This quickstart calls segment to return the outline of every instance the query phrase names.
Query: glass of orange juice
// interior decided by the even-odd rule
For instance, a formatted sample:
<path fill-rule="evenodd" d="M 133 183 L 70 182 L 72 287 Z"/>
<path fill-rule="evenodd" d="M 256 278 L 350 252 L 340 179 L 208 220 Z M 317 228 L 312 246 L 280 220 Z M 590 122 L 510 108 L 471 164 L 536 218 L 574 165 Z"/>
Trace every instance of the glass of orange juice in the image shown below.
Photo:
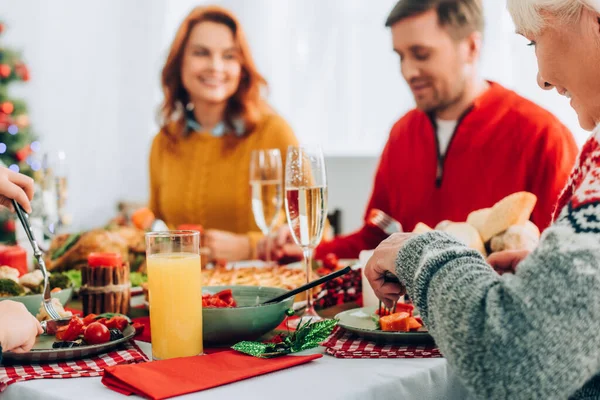
<path fill-rule="evenodd" d="M 152 356 L 154 360 L 159 360 L 180 357 L 194 356 L 203 354 L 202 307 L 202 279 L 199 248 L 200 235 L 198 231 L 167 231 L 163 232 L 150 232 L 146 234 L 146 243 L 149 301 L 150 319 L 152 338 Z"/>

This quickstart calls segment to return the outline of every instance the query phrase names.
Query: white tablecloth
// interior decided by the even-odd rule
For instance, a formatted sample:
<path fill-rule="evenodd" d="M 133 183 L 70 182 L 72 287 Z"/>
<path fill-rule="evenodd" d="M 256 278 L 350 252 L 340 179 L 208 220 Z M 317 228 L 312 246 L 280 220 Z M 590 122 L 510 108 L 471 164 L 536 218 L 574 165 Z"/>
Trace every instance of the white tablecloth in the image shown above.
<path fill-rule="evenodd" d="M 322 358 L 303 365 L 200 392 L 179 397 L 178 399 L 222 399 L 261 400 L 275 399 L 280 400 L 306 400 L 311 398 L 360 400 L 379 399 L 416 399 L 421 400 L 436 399 L 463 399 L 468 398 L 465 389 L 449 371 L 445 359 L 337 359 L 325 354 Z M 106 388 L 98 378 L 74 378 L 70 379 L 43 379 L 17 383 L 9 386 L 0 396 L 0 400 L 65 400 L 118 399 L 123 400 L 128 398 Z M 151 347 L 148 343 L 137 342 L 146 354 L 151 354 Z M 203 371 L 198 371 L 199 378 Z"/>

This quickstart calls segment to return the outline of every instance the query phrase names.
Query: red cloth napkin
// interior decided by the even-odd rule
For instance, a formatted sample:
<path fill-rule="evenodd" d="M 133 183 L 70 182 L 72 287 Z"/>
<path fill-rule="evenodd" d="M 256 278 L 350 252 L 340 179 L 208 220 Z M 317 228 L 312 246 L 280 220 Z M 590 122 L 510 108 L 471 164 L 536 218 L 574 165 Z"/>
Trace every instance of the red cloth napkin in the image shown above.
<path fill-rule="evenodd" d="M 185 394 L 204 390 L 302 364 L 309 362 L 322 356 L 318 354 L 307 356 L 286 356 L 270 359 L 260 359 L 231 350 L 217 353 L 210 355 L 180 358 L 158 361 L 137 365 L 109 367 L 105 369 L 102 383 L 113 390 L 126 395 L 136 394 L 153 400 L 164 399 Z"/>
<path fill-rule="evenodd" d="M 26 381 L 34 379 L 51 378 L 67 378 L 101 376 L 105 367 L 121 364 L 130 364 L 144 362 L 148 359 L 141 350 L 133 342 L 129 342 L 122 349 L 89 358 L 63 362 L 45 363 L 30 365 L 25 364 L 13 365 L 4 365 L 0 366 L 0 393 L 4 390 L 11 384 L 22 381 Z"/>
<path fill-rule="evenodd" d="M 415 344 L 403 345 L 377 344 L 364 339 L 345 330 L 343 328 L 337 327 L 329 338 L 320 345 L 326 347 L 326 353 L 337 358 L 405 358 L 438 358 L 443 357 L 437 347 L 433 344 L 413 345 Z"/>

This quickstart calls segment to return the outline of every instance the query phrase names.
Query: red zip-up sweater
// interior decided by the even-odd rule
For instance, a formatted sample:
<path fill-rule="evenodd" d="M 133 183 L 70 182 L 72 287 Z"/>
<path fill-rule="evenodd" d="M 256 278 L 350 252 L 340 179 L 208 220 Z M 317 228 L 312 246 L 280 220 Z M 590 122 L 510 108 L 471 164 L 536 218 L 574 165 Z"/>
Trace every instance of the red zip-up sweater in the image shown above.
<path fill-rule="evenodd" d="M 571 132 L 549 112 L 496 83 L 490 82 L 490 86 L 460 118 L 444 157 L 440 157 L 434 119 L 421 110 L 411 110 L 394 125 L 380 159 L 372 194 L 365 215 L 373 208 L 380 209 L 399 221 L 406 231 L 411 231 L 419 221 L 433 227 L 443 220 L 465 221 L 471 211 L 489 207 L 507 195 L 520 191 L 530 191 L 539 198 L 531 219 L 542 230 L 548 226 L 559 194 L 565 184 L 574 164 L 578 150 Z M 341 258 L 357 258 L 361 250 L 375 248 L 386 236 L 382 230 L 365 225 L 359 231 L 321 244 L 314 255 L 320 259 L 330 252 Z"/>

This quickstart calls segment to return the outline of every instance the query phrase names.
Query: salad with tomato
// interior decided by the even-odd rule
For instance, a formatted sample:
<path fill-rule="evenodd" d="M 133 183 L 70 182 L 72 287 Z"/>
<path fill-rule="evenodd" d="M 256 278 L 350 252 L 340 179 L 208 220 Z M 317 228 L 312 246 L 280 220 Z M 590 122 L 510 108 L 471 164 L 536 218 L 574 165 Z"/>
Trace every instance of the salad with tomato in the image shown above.
<path fill-rule="evenodd" d="M 124 337 L 123 331 L 132 323 L 127 316 L 117 314 L 90 314 L 83 318 L 76 316 L 72 317 L 67 325 L 58 328 L 55 334 L 56 340 L 53 344 L 53 348 L 68 348 L 89 345 L 97 345 L 120 339 Z M 138 334 L 143 330 L 143 325 L 133 323 L 132 325 Z"/>
<path fill-rule="evenodd" d="M 226 289 L 214 294 L 203 294 L 202 299 L 202 306 L 208 308 L 233 308 L 237 307 L 237 303 L 233 297 L 231 289 Z"/>

